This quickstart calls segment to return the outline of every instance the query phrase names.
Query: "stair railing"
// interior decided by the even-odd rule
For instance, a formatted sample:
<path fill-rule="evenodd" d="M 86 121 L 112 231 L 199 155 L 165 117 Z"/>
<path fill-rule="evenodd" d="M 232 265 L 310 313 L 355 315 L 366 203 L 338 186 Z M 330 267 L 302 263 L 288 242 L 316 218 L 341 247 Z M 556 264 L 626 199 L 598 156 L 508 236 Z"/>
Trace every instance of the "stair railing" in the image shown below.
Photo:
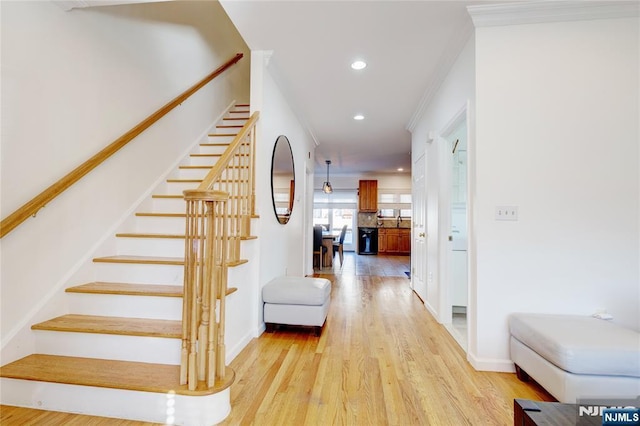
<path fill-rule="evenodd" d="M 243 53 L 239 53 L 181 94 L 150 115 L 130 130 L 111 143 L 32 199 L 0 221 L 0 239 L 30 217 L 35 217 L 38 211 L 55 198 L 126 145 L 132 140 L 168 113 L 227 69 L 239 61 L 243 57 Z"/>
<path fill-rule="evenodd" d="M 197 189 L 184 191 L 186 206 L 185 264 L 184 276 L 181 367 L 180 372 L 180 384 L 187 385 L 190 390 L 195 390 L 199 382 L 204 381 L 209 389 L 214 386 L 216 379 L 223 379 L 226 373 L 224 336 L 225 332 L 225 301 L 227 293 L 227 272 L 229 266 L 240 264 L 240 241 L 250 235 L 250 221 L 255 212 L 255 126 L 260 114 L 255 111 L 204 179 Z"/>

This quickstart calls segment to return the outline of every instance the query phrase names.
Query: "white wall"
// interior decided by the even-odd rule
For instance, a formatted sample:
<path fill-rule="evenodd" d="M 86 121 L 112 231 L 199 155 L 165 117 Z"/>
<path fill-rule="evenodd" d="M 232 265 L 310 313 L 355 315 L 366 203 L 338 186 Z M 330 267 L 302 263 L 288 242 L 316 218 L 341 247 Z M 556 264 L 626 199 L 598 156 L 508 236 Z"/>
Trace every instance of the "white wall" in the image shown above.
<path fill-rule="evenodd" d="M 249 58 L 246 46 L 217 2 L 168 2 L 81 9 L 66 12 L 50 1 L 1 2 L 2 70 L 2 108 L 1 209 L 4 217 L 237 53 L 245 52 L 243 60 L 179 107 L 82 180 L 1 240 L 1 330 L 3 348 L 17 329 L 27 324 L 36 311 L 64 285 L 66 279 L 83 263 L 90 262 L 89 253 L 169 166 L 198 139 L 233 100 L 248 101 Z"/>
<path fill-rule="evenodd" d="M 256 294 L 256 308 L 259 315 L 258 323 L 262 324 L 262 309 L 260 289 L 273 278 L 281 275 L 304 276 L 311 261 L 312 251 L 309 242 L 312 227 L 308 226 L 309 218 L 305 217 L 305 206 L 314 195 L 306 188 L 306 168 L 313 164 L 315 146 L 312 139 L 298 120 L 277 82 L 277 78 L 272 75 L 273 70 L 267 64 L 270 54 L 262 51 L 253 51 L 252 56 L 251 93 L 251 109 L 260 111 L 260 120 L 258 124 L 258 139 L 256 163 L 257 177 L 256 181 L 257 209 L 260 216 L 258 233 L 259 239 L 259 265 L 258 290 Z M 285 135 L 289 140 L 294 158 L 295 190 L 294 202 L 290 221 L 286 224 L 280 224 L 274 214 L 271 193 L 271 161 L 275 142 L 279 135 Z"/>
<path fill-rule="evenodd" d="M 476 368 L 509 369 L 507 316 L 518 311 L 578 314 L 589 315 L 603 308 L 612 314 L 616 323 L 638 329 L 640 325 L 639 218 L 639 39 L 638 19 L 633 18 L 477 28 L 476 34 L 476 85 L 477 89 L 476 166 L 475 176 L 477 199 L 475 211 L 477 250 L 477 334 Z M 519 206 L 519 220 L 515 222 L 494 221 L 494 208 L 499 205 Z"/>

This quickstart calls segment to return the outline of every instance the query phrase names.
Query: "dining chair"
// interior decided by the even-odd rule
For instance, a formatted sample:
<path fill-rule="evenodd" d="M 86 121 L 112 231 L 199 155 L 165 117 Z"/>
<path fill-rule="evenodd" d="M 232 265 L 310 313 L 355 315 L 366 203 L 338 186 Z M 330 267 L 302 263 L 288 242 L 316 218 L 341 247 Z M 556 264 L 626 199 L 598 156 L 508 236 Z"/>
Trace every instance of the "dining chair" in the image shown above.
<path fill-rule="evenodd" d="M 333 256 L 335 256 L 336 250 L 339 254 L 340 260 L 340 264 L 342 267 L 343 261 L 343 245 L 346 232 L 347 228 L 347 225 L 344 225 L 341 231 L 338 241 L 334 241 L 333 244 Z"/>
<path fill-rule="evenodd" d="M 324 254 L 327 252 L 327 247 L 322 244 L 323 240 L 322 235 L 323 229 L 322 225 L 314 225 L 313 244 L 313 256 L 318 255 L 319 257 L 318 266 L 319 264 L 319 269 L 322 269 L 323 259 Z"/>

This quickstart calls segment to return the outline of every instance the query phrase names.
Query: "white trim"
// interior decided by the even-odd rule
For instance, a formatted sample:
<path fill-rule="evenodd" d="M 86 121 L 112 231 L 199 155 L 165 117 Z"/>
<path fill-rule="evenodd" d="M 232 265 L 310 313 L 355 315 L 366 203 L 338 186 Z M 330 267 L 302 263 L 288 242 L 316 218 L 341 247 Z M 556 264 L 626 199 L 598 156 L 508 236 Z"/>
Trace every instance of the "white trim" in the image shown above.
<path fill-rule="evenodd" d="M 515 371 L 514 363 L 508 359 L 499 359 L 481 358 L 477 358 L 473 352 L 467 350 L 467 359 L 474 369 L 478 371 L 486 371 L 501 372 L 514 373 Z"/>
<path fill-rule="evenodd" d="M 485 5 L 476 5 L 466 6 L 476 28 L 481 27 L 567 21 L 603 19 L 636 17 L 640 15 L 640 2 L 634 1 L 530 1 L 518 3 Z"/>
<path fill-rule="evenodd" d="M 75 8 L 83 8 L 105 6 L 124 5 L 140 3 L 163 2 L 169 0 L 50 0 L 55 4 L 62 8 L 64 11 L 69 11 Z"/>
<path fill-rule="evenodd" d="M 255 338 L 259 337 L 258 330 L 253 330 L 255 331 L 250 331 L 241 338 L 233 347 L 228 349 L 225 355 L 225 362 L 228 366 L 241 352 L 251 341 L 254 337 Z"/>

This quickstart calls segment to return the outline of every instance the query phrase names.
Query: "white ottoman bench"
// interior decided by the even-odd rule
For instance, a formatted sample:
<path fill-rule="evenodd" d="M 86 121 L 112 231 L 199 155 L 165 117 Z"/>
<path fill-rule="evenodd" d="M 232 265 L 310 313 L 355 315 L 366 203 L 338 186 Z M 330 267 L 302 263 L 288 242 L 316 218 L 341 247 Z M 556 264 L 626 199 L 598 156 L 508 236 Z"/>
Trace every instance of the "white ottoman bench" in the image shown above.
<path fill-rule="evenodd" d="M 634 398 L 640 395 L 640 333 L 620 326 L 608 321 L 588 316 L 517 313 L 510 316 L 509 321 L 511 358 L 515 365 L 518 378 L 525 381 L 530 376 L 559 401 L 565 403 L 575 403 L 578 398 Z"/>
<path fill-rule="evenodd" d="M 264 321 L 266 325 L 267 332 L 273 332 L 277 324 L 300 326 L 313 326 L 316 335 L 320 335 L 327 316 L 330 300 L 331 284 L 329 280 L 322 278 L 284 276 L 273 279 L 262 288 L 262 295 L 264 306 Z"/>

